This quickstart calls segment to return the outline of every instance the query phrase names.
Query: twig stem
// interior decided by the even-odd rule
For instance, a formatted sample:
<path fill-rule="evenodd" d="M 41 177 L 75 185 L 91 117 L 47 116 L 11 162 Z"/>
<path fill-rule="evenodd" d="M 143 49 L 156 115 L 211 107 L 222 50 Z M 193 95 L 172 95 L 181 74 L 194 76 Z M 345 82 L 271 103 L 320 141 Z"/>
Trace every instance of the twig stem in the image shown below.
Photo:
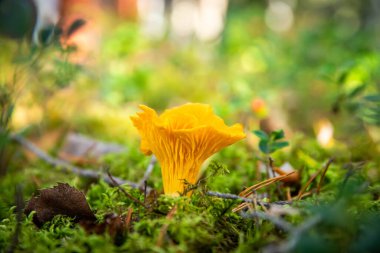
<path fill-rule="evenodd" d="M 44 151 L 39 148 L 31 142 L 27 140 L 21 136 L 16 134 L 9 136 L 12 140 L 18 143 L 25 148 L 47 163 L 51 165 L 65 173 L 70 172 L 82 177 L 93 179 L 103 179 L 107 183 L 111 185 L 114 184 L 108 176 L 104 173 L 90 169 L 80 168 L 69 163 L 65 161 L 51 156 Z M 114 181 L 119 185 L 126 184 L 134 188 L 138 188 L 138 184 L 133 182 L 127 181 L 123 179 L 117 177 L 113 177 Z"/>
<path fill-rule="evenodd" d="M 147 208 L 145 204 L 139 200 L 129 193 L 116 182 L 113 177 L 110 173 L 108 169 L 107 172 L 107 174 L 114 186 L 118 187 L 118 189 L 122 191 L 126 197 L 127 197 L 136 203 L 140 205 L 145 208 Z"/>
<path fill-rule="evenodd" d="M 152 155 L 150 162 L 148 165 L 143 177 L 140 181 L 138 185 L 140 189 L 141 188 L 142 188 L 147 180 L 148 180 L 154 168 L 154 166 L 157 162 L 157 157 L 156 159 L 155 155 Z"/>
<path fill-rule="evenodd" d="M 233 194 L 227 193 L 223 193 L 212 191 L 208 191 L 207 190 L 206 195 L 225 199 L 230 199 L 241 200 L 245 202 L 252 203 L 254 203 L 254 200 L 250 198 L 243 197 Z M 268 208 L 272 205 L 287 205 L 293 203 L 290 201 L 278 201 L 269 203 L 267 202 L 257 201 L 256 199 L 256 202 L 257 204 L 265 206 L 267 208 Z"/>
<path fill-rule="evenodd" d="M 248 213 L 246 212 L 242 212 L 241 215 L 244 218 L 258 218 L 270 221 L 271 222 L 283 230 L 287 232 L 290 232 L 294 230 L 293 226 L 289 223 L 282 219 L 275 216 L 270 215 L 264 212 L 258 210 L 253 212 Z"/>
<path fill-rule="evenodd" d="M 326 162 L 323 172 L 322 170 L 322 174 L 317 187 L 317 195 L 319 195 L 321 187 L 325 177 L 326 173 L 329 168 L 331 164 L 334 160 L 334 158 L 330 158 L 327 163 Z"/>
<path fill-rule="evenodd" d="M 116 177 L 112 176 L 112 180 L 107 174 L 96 171 L 89 169 L 84 169 L 80 168 L 60 159 L 55 158 L 51 156 L 39 148 L 31 142 L 27 140 L 19 135 L 13 134 L 10 138 L 15 141 L 30 151 L 38 157 L 43 160 L 47 163 L 59 169 L 64 172 L 74 173 L 75 174 L 82 177 L 94 179 L 103 179 L 107 183 L 111 185 L 115 185 L 115 181 L 119 185 L 126 184 L 133 188 L 138 189 L 140 184 L 132 182 Z M 252 199 L 228 193 L 223 193 L 212 191 L 207 191 L 205 195 L 226 199 L 232 199 L 239 200 L 250 203 L 254 203 Z M 268 208 L 272 205 L 284 205 L 291 204 L 291 201 L 278 201 L 270 203 L 257 201 L 257 204 L 262 205 Z M 147 193 L 152 189 L 147 187 Z"/>

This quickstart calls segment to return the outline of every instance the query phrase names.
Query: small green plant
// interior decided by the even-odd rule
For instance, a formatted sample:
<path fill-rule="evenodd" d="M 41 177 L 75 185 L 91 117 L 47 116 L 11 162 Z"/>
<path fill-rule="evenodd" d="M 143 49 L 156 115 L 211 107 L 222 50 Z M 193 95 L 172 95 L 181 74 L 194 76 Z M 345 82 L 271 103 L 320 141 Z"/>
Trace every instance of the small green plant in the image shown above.
<path fill-rule="evenodd" d="M 252 132 L 260 139 L 259 143 L 259 147 L 260 151 L 267 155 L 272 153 L 289 145 L 290 144 L 286 141 L 280 140 L 285 137 L 284 131 L 282 130 L 278 130 L 274 131 L 269 134 L 261 130 L 256 130 Z"/>
<path fill-rule="evenodd" d="M 366 123 L 375 125 L 380 126 L 380 94 L 374 94 L 372 95 L 368 95 L 363 97 L 361 104 L 360 116 Z"/>
<path fill-rule="evenodd" d="M 217 161 L 213 160 L 209 165 L 207 169 L 210 173 L 209 177 L 213 177 L 221 175 L 226 175 L 230 173 L 230 172 L 225 164 L 223 164 Z"/>
<path fill-rule="evenodd" d="M 230 172 L 225 164 L 223 164 L 217 161 L 213 160 L 207 167 L 208 175 L 204 177 L 199 179 L 195 184 L 192 184 L 185 179 L 183 180 L 185 185 L 184 191 L 179 195 L 184 196 L 189 192 L 193 190 L 198 189 L 201 185 L 203 190 L 207 189 L 208 185 L 207 186 L 208 180 L 209 180 L 214 178 L 218 176 L 225 175 L 229 174 Z"/>

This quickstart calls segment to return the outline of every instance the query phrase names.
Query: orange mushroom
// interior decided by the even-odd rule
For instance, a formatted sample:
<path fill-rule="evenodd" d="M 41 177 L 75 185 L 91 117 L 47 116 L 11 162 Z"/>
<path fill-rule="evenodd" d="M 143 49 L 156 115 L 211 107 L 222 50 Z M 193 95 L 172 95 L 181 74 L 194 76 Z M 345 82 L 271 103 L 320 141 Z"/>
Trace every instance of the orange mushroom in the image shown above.
<path fill-rule="evenodd" d="M 161 166 L 161 169 L 165 194 L 177 196 L 185 191 L 185 181 L 191 184 L 195 184 L 198 178 L 201 166 L 206 159 L 223 148 L 246 137 L 240 124 L 236 124 L 230 127 L 226 125 L 222 119 L 214 114 L 211 106 L 204 104 L 190 103 L 167 110 L 159 116 L 154 110 L 144 105 L 139 105 L 143 112 L 131 117 L 132 122 L 139 132 L 141 136 L 141 150 L 145 155 L 155 154 Z"/>

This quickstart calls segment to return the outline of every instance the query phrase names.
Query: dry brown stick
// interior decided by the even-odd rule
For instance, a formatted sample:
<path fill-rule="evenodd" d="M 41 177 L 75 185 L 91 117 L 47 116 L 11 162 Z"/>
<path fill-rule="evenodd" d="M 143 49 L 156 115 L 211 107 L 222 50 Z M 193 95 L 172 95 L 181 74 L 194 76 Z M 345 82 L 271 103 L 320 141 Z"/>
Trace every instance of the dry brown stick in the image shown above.
<path fill-rule="evenodd" d="M 51 156 L 44 151 L 39 148 L 31 142 L 27 140 L 21 136 L 16 134 L 9 136 L 12 140 L 18 143 L 22 146 L 47 163 L 60 170 L 63 172 L 70 172 L 82 177 L 93 179 L 98 179 L 96 180 L 102 179 L 108 184 L 112 185 L 113 183 L 107 175 L 101 172 L 92 170 L 93 169 L 80 168 L 69 163 L 65 161 Z M 119 185 L 126 184 L 134 188 L 138 188 L 138 184 L 133 182 L 127 181 L 123 179 L 117 177 L 113 177 L 114 181 L 116 181 Z"/>
<path fill-rule="evenodd" d="M 319 194 L 320 188 L 326 173 L 329 167 L 333 161 L 335 159 L 331 158 L 325 165 L 324 167 L 320 169 L 314 174 L 312 176 L 307 182 L 303 188 L 300 191 L 296 199 L 299 200 L 306 195 L 304 193 L 312 182 L 315 180 L 318 175 L 322 172 L 322 174 L 319 182 L 317 188 L 317 194 Z"/>
<path fill-rule="evenodd" d="M 285 175 L 282 175 L 266 180 L 256 184 L 250 187 L 245 190 L 246 191 L 250 189 L 253 190 L 257 190 L 266 186 L 273 183 L 283 179 L 294 173 L 295 172 L 291 172 Z"/>
<path fill-rule="evenodd" d="M 271 222 L 283 230 L 287 232 L 292 232 L 294 229 L 294 227 L 289 223 L 283 219 L 269 214 L 261 211 L 254 211 L 256 212 L 247 213 L 247 212 L 239 214 L 244 218 L 252 218 L 256 217 L 261 219 L 270 221 Z"/>
<path fill-rule="evenodd" d="M 233 212 L 237 212 L 249 207 L 250 203 L 253 203 L 255 207 L 255 209 L 257 209 L 257 205 L 260 205 L 266 212 L 268 207 L 269 208 L 273 205 L 284 205 L 293 203 L 290 201 L 279 201 L 270 203 L 266 202 L 259 201 L 258 202 L 256 197 L 252 198 L 254 199 L 247 198 L 241 199 L 246 201 L 240 204 L 231 211 Z M 236 194 L 235 196 L 237 196 Z M 240 198 L 242 198 L 241 196 Z"/>
<path fill-rule="evenodd" d="M 304 193 L 309 186 L 314 180 L 321 172 L 322 171 L 321 169 L 319 170 L 311 176 L 311 177 L 307 182 L 304 187 L 300 190 L 296 199 L 296 200 L 300 200 L 303 196 Z"/>
<path fill-rule="evenodd" d="M 133 212 L 133 208 L 131 206 L 128 210 L 127 216 L 126 219 L 126 225 L 125 225 L 128 231 L 130 231 L 131 227 L 132 216 Z"/>
<path fill-rule="evenodd" d="M 82 177 L 94 179 L 103 179 L 107 183 L 111 185 L 115 185 L 106 174 L 90 169 L 80 168 L 60 159 L 55 158 L 51 156 L 39 148 L 31 142 L 27 140 L 19 135 L 13 134 L 15 135 L 11 135 L 11 139 L 15 141 L 41 159 L 47 163 L 59 169 L 63 172 L 70 172 Z M 226 199 L 234 199 L 243 201 L 251 203 L 252 199 L 247 198 L 233 194 L 229 193 L 222 193 L 214 191 L 207 191 L 205 195 Z M 138 189 L 138 184 L 134 182 L 129 181 L 113 176 L 112 178 L 120 185 L 126 184 L 134 188 Z M 277 201 L 271 203 L 265 202 L 261 202 L 264 206 L 269 207 L 272 205 L 284 205 L 291 204 L 291 201 Z M 152 189 L 147 187 L 147 193 Z M 260 204 L 259 200 L 257 204 Z"/>
<path fill-rule="evenodd" d="M 290 187 L 286 187 L 286 192 L 287 200 L 290 201 L 292 199 L 290 189 Z"/>
<path fill-rule="evenodd" d="M 240 196 L 244 196 L 248 193 L 249 194 L 253 191 L 259 189 L 257 188 L 262 188 L 263 184 L 264 185 L 270 184 L 277 180 L 277 178 L 271 178 L 266 180 L 265 180 L 256 184 L 252 186 L 248 187 L 239 194 Z"/>
<path fill-rule="evenodd" d="M 317 187 L 317 195 L 319 195 L 321 187 L 325 177 L 326 173 L 329 168 L 331 164 L 334 160 L 334 158 L 330 158 L 325 165 L 320 179 Z"/>
<path fill-rule="evenodd" d="M 279 176 L 269 179 L 263 181 L 247 188 L 240 193 L 239 196 L 243 196 L 246 197 L 251 194 L 252 191 L 260 189 L 273 183 L 281 180 L 296 172 L 292 171 L 294 172 L 287 173 L 289 174 Z"/>
<path fill-rule="evenodd" d="M 274 166 L 274 161 L 270 156 L 268 159 L 268 163 L 272 173 L 273 177 L 275 177 L 275 172 L 276 174 Z M 282 196 L 280 188 L 278 184 L 276 184 L 276 191 L 279 198 L 282 198 Z"/>
<path fill-rule="evenodd" d="M 260 206 L 263 208 L 264 212 L 268 212 L 268 210 L 262 203 L 261 201 Z"/>
<path fill-rule="evenodd" d="M 253 195 L 253 204 L 255 211 L 257 208 L 257 204 L 258 206 L 257 199 L 257 194 L 256 191 Z"/>
<path fill-rule="evenodd" d="M 294 248 L 305 233 L 306 232 L 311 229 L 319 223 L 321 222 L 322 218 L 320 215 L 315 215 L 304 222 L 297 227 L 292 230 L 287 241 L 284 242 L 274 246 L 270 246 L 266 248 L 265 252 L 271 253 L 290 252 L 294 252 Z"/>
<path fill-rule="evenodd" d="M 223 193 L 212 191 L 208 191 L 207 190 L 206 195 L 224 199 L 228 199 L 239 200 L 250 203 L 253 203 L 253 199 L 243 197 L 233 194 L 227 193 Z M 290 201 L 282 201 L 270 202 L 272 203 L 266 202 L 258 201 L 256 202 L 260 205 L 263 204 L 264 206 L 269 207 L 272 205 L 287 205 L 293 203 Z"/>
<path fill-rule="evenodd" d="M 301 195 L 301 199 L 308 196 L 315 194 L 316 191 L 317 190 L 313 189 L 312 190 L 305 192 Z M 298 195 L 294 197 L 293 196 L 292 200 L 297 200 L 298 196 Z"/>
<path fill-rule="evenodd" d="M 258 193 L 254 192 L 253 197 L 253 205 L 255 212 L 257 209 L 257 194 Z M 255 222 L 258 228 L 260 227 L 259 220 L 259 218 L 257 217 L 255 217 Z"/>
<path fill-rule="evenodd" d="M 165 224 L 161 227 L 160 232 L 157 241 L 156 246 L 161 247 L 163 244 L 164 238 L 167 232 L 169 225 L 170 224 Z M 168 222 L 169 221 L 174 218 L 174 216 L 177 210 L 177 206 L 174 206 L 169 212 L 166 217 Z"/>
<path fill-rule="evenodd" d="M 236 212 L 240 211 L 244 209 L 250 205 L 250 203 L 245 202 L 243 203 L 242 203 L 236 207 L 232 209 L 232 212 Z"/>
<path fill-rule="evenodd" d="M 252 210 L 251 206 L 252 207 L 251 203 L 253 204 L 253 210 L 257 210 L 258 203 L 261 207 L 263 207 L 265 208 L 262 203 L 257 201 L 257 197 L 255 193 L 254 195 L 251 202 L 243 202 L 233 209 L 232 208 L 232 212 L 238 212 L 248 207 L 250 211 L 251 210 Z"/>
<path fill-rule="evenodd" d="M 118 187 L 118 189 L 122 191 L 126 197 L 127 197 L 136 203 L 140 205 L 145 208 L 147 208 L 145 204 L 139 200 L 129 193 L 116 182 L 113 178 L 109 171 L 110 170 L 107 170 L 107 174 L 114 186 Z"/>

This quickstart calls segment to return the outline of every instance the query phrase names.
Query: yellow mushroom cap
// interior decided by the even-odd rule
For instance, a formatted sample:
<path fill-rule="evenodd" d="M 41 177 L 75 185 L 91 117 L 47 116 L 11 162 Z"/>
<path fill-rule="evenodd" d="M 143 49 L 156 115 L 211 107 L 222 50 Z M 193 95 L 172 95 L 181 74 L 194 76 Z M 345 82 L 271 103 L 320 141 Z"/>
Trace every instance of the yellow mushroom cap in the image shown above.
<path fill-rule="evenodd" d="M 141 136 L 141 150 L 145 155 L 155 154 L 161 166 L 164 189 L 165 194 L 172 195 L 177 195 L 185 190 L 185 181 L 191 184 L 195 184 L 198 178 L 200 168 L 203 162 L 212 155 L 225 147 L 246 137 L 240 124 L 236 124 L 230 127 L 226 125 L 222 119 L 214 114 L 211 106 L 204 104 L 190 103 L 167 110 L 159 116 L 154 110 L 144 105 L 139 105 L 143 112 L 131 117 L 132 122 L 139 132 Z"/>

